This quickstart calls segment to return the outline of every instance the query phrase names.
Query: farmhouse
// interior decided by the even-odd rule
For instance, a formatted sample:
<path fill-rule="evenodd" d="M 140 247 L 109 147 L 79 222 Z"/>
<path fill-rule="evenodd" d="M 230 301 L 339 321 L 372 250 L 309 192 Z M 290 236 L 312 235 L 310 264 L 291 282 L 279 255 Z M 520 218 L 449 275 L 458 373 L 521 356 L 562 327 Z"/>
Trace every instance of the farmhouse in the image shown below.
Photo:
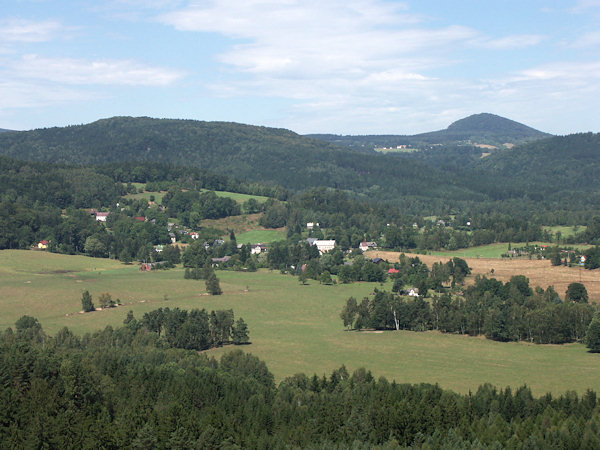
<path fill-rule="evenodd" d="M 366 237 L 359 245 L 360 250 L 364 252 L 371 249 L 377 249 L 377 245 L 376 242 L 370 241 L 366 241 Z"/>
<path fill-rule="evenodd" d="M 161 266 L 167 262 L 165 261 L 157 261 L 159 262 L 145 263 L 140 266 L 140 271 L 144 271 L 144 272 L 158 269 Z"/>
<path fill-rule="evenodd" d="M 37 244 L 37 248 L 40 249 L 47 249 L 49 243 L 50 242 L 46 240 L 42 240 Z"/>
<path fill-rule="evenodd" d="M 110 214 L 110 212 L 97 212 L 95 215 L 97 221 L 106 222 L 107 218 Z"/>
<path fill-rule="evenodd" d="M 331 250 L 333 250 L 336 244 L 335 240 L 316 240 L 314 244 L 317 248 L 318 249 L 320 254 L 322 254 Z"/>
<path fill-rule="evenodd" d="M 259 254 L 267 251 L 267 249 L 266 245 L 259 243 L 257 244 L 252 244 L 251 247 L 251 254 Z"/>

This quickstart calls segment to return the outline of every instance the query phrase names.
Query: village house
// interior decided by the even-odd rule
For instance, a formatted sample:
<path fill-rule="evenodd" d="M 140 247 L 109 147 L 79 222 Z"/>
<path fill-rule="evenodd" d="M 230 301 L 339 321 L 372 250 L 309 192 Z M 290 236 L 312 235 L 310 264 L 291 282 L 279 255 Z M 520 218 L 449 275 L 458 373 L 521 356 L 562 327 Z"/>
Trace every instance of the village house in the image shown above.
<path fill-rule="evenodd" d="M 252 244 L 251 247 L 251 254 L 259 254 L 267 251 L 267 249 L 266 245 L 258 243 L 259 244 Z"/>
<path fill-rule="evenodd" d="M 377 245 L 376 242 L 372 241 L 366 241 L 366 237 L 359 245 L 360 250 L 364 252 L 368 250 L 375 249 L 377 249 Z"/>
<path fill-rule="evenodd" d="M 110 214 L 110 212 L 97 212 L 95 215 L 97 221 L 106 222 L 107 218 Z"/>
<path fill-rule="evenodd" d="M 156 262 L 148 263 L 141 264 L 140 269 L 140 271 L 148 272 L 157 269 L 164 264 L 166 264 L 166 261 L 160 261 Z"/>
<path fill-rule="evenodd" d="M 314 243 L 319 251 L 320 255 L 334 249 L 336 242 L 335 240 L 316 240 Z"/>
<path fill-rule="evenodd" d="M 47 249 L 49 242 L 48 240 L 42 240 L 37 244 L 37 248 L 43 250 Z"/>
<path fill-rule="evenodd" d="M 231 258 L 231 256 L 223 256 L 225 257 L 217 258 L 211 258 L 212 265 L 216 267 L 217 267 L 222 263 L 227 263 Z"/>
<path fill-rule="evenodd" d="M 308 230 L 312 230 L 316 227 L 318 227 L 321 225 L 318 223 L 308 222 L 306 225 L 306 226 Z"/>

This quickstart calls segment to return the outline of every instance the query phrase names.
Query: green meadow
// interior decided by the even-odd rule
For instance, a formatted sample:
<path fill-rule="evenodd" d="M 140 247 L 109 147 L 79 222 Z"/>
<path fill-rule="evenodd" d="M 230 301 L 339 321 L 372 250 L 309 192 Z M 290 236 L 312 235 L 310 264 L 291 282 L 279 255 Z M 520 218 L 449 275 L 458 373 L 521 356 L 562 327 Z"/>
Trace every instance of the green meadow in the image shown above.
<path fill-rule="evenodd" d="M 267 197 L 258 195 L 254 195 L 238 193 L 225 191 L 215 191 L 215 194 L 220 197 L 224 197 L 232 199 L 239 203 L 243 203 L 247 201 L 252 198 L 256 200 L 259 203 L 264 203 L 269 198 Z M 207 191 L 205 188 L 201 191 Z"/>
<path fill-rule="evenodd" d="M 586 230 L 588 226 L 548 226 L 543 228 L 549 231 L 555 235 L 556 235 L 557 231 L 561 233 L 561 237 L 564 238 L 570 237 L 576 234 L 576 233 L 580 233 Z"/>
<path fill-rule="evenodd" d="M 23 313 L 37 317 L 50 335 L 65 326 L 80 334 L 101 329 L 108 325 L 119 326 L 130 309 L 138 319 L 146 312 L 161 307 L 232 309 L 248 323 L 252 344 L 242 348 L 264 360 L 278 379 L 300 372 L 323 375 L 344 364 L 351 371 L 362 366 L 370 369 L 376 377 L 383 376 L 398 382 L 432 383 L 464 393 L 487 381 L 499 387 L 529 385 L 537 395 L 547 392 L 560 393 L 573 389 L 582 394 L 588 387 L 600 392 L 600 356 L 588 353 L 582 344 L 540 346 L 526 343 L 500 343 L 478 338 L 429 332 L 349 332 L 344 330 L 339 313 L 347 298 L 352 295 L 360 299 L 380 285 L 371 283 L 326 286 L 314 281 L 305 286 L 300 285 L 295 277 L 265 270 L 254 273 L 217 271 L 224 294 L 220 296 L 207 296 L 204 281 L 184 280 L 182 268 L 165 271 L 140 272 L 136 265 L 124 265 L 117 261 L 30 251 L 0 251 L 0 330 L 10 327 Z M 96 300 L 101 293 L 107 292 L 125 304 L 121 307 L 81 314 L 81 294 L 87 288 Z M 233 348 L 228 346 L 207 352 L 217 357 Z"/>
<path fill-rule="evenodd" d="M 145 183 L 133 183 L 137 189 L 142 191 L 135 194 L 127 194 L 124 198 L 131 199 L 144 199 L 149 201 L 151 195 L 154 196 L 157 204 L 161 204 L 163 196 L 166 194 L 166 191 L 157 192 L 145 191 Z M 215 191 L 215 194 L 220 197 L 232 198 L 234 200 L 238 203 L 243 203 L 247 201 L 251 198 L 255 199 L 258 203 L 262 203 L 269 199 L 268 197 L 257 195 L 253 195 L 224 191 Z M 206 189 L 201 189 L 205 192 L 209 190 Z"/>
<path fill-rule="evenodd" d="M 285 240 L 287 234 L 285 230 L 253 230 L 236 235 L 236 241 L 240 244 L 265 243 L 273 242 L 283 240 Z"/>

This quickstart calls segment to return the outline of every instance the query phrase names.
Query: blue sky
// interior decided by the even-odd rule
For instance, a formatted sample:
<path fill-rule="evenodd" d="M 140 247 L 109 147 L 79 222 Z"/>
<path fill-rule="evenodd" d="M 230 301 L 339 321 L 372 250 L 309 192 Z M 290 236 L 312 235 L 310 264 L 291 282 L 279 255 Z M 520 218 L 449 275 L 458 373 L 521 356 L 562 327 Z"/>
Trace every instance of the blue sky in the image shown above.
<path fill-rule="evenodd" d="M 555 134 L 600 130 L 600 0 L 548 1 L 423 0 L 419 1 L 368 0 L 70 0 L 6 0 L 0 12 L 0 127 L 19 130 L 86 123 L 102 118 L 121 115 L 229 121 L 285 128 L 301 133 L 376 134 L 409 134 L 446 128 L 451 122 L 475 113 L 491 112 Z"/>

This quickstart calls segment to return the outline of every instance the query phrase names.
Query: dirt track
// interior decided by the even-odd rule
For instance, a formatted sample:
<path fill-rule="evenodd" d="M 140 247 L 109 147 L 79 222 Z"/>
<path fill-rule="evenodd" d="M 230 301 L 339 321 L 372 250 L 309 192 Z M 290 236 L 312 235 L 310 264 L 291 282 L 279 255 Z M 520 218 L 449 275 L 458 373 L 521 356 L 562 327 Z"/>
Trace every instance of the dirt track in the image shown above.
<path fill-rule="evenodd" d="M 467 283 L 471 282 L 476 274 L 485 275 L 489 278 L 495 278 L 504 282 L 509 281 L 512 275 L 524 275 L 529 278 L 531 287 L 540 286 L 546 289 L 551 284 L 563 299 L 569 284 L 573 282 L 582 282 L 586 287 L 592 301 L 600 304 L 600 270 L 592 271 L 577 267 L 570 268 L 561 266 L 553 267 L 548 260 L 510 259 L 478 258 L 464 258 L 467 262 L 472 271 L 472 275 L 467 278 Z M 400 252 L 370 251 L 367 255 L 372 258 L 380 257 L 394 263 L 399 260 Z M 406 256 L 417 256 L 430 267 L 435 262 L 446 262 L 450 257 L 411 254 L 406 252 Z M 491 269 L 495 270 L 493 275 Z"/>

